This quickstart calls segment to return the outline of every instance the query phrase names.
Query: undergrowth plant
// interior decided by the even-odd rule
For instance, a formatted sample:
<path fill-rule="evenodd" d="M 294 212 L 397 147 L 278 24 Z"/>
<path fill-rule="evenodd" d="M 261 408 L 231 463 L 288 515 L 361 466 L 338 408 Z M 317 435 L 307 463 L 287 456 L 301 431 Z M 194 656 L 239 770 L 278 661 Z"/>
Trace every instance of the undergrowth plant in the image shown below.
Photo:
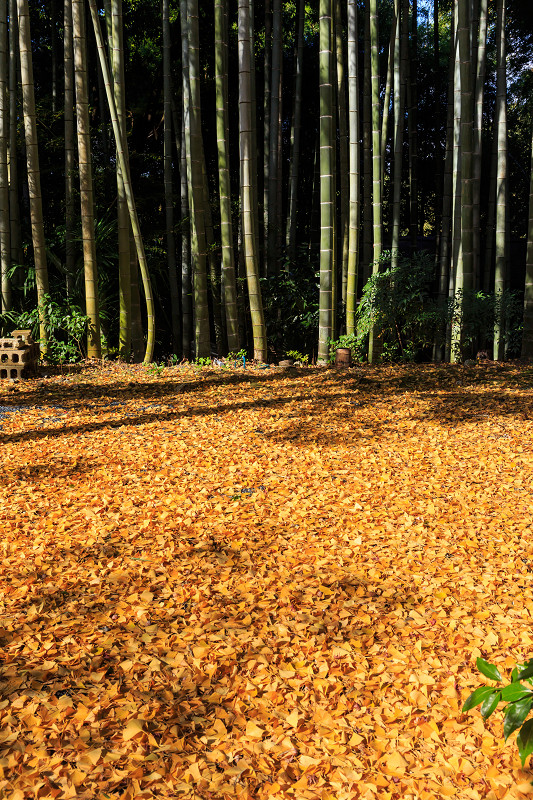
<path fill-rule="evenodd" d="M 45 317 L 45 327 L 47 335 L 47 343 L 46 360 L 53 364 L 61 364 L 83 360 L 86 354 L 85 343 L 90 319 L 82 311 L 79 306 L 72 303 L 61 305 L 50 296 L 46 295 L 43 300 L 43 309 Z M 31 329 L 35 341 L 40 342 L 39 333 L 39 312 L 37 308 L 19 312 L 7 311 L 0 315 L 0 325 L 3 335 L 7 335 L 14 329 Z"/>
<path fill-rule="evenodd" d="M 533 718 L 528 719 L 533 703 L 533 659 L 527 662 L 518 664 L 512 671 L 510 683 L 500 688 L 488 686 L 480 686 L 469 696 L 462 708 L 463 713 L 479 705 L 483 719 L 488 719 L 502 701 L 506 704 L 504 710 L 504 736 L 506 741 L 514 731 L 519 730 L 517 744 L 522 765 L 524 766 L 527 758 L 533 751 Z M 479 657 L 476 662 L 477 669 L 486 677 L 501 684 L 503 679 L 497 667 Z"/>

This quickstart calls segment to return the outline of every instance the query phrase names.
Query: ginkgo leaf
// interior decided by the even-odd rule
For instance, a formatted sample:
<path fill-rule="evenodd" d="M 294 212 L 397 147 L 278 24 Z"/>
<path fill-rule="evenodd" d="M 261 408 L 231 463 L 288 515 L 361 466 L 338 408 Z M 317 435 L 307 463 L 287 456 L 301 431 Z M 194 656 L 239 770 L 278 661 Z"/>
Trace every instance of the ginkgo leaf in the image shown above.
<path fill-rule="evenodd" d="M 128 722 L 123 732 L 123 737 L 124 741 L 128 741 L 143 731 L 143 721 L 139 719 L 132 719 L 128 721 Z"/>

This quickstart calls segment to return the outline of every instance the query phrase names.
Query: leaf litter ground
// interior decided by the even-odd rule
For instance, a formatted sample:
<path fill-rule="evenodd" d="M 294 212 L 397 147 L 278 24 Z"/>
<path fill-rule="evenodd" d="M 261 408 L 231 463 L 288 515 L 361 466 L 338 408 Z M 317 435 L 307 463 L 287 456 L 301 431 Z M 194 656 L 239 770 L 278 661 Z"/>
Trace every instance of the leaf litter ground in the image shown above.
<path fill-rule="evenodd" d="M 2 460 L 0 639 L 0 796 L 7 798 L 287 798 L 337 800 L 348 798 L 521 798 L 532 792 L 533 770 L 521 768 L 514 742 L 503 743 L 501 714 L 484 724 L 478 712 L 461 715 L 462 702 L 479 682 L 474 660 L 484 656 L 507 674 L 516 661 L 532 657 L 533 369 L 522 366 L 357 368 L 341 372 L 325 369 L 285 371 L 167 369 L 159 377 L 140 367 L 110 365 L 11 386 L 0 384 L 0 437 Z"/>

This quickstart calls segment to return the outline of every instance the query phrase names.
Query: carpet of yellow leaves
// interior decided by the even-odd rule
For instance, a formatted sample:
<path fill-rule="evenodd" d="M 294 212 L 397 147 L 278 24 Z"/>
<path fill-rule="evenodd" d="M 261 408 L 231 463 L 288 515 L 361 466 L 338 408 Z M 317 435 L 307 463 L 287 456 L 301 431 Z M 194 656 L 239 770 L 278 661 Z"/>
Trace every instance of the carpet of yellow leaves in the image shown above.
<path fill-rule="evenodd" d="M 484 724 L 478 712 L 461 715 L 462 702 L 480 681 L 474 667 L 477 655 L 496 663 L 507 676 L 515 661 L 533 657 L 533 369 L 524 367 L 488 365 L 469 370 L 447 366 L 280 370 L 167 369 L 158 377 L 141 367 L 105 366 L 16 385 L 0 384 L 2 503 L 0 509 L 0 797 L 12 800 L 31 798 L 136 799 L 145 798 L 296 798 L 300 800 L 487 798 L 523 798 L 533 791 L 533 771 L 521 768 L 514 742 L 503 743 L 501 714 Z"/>

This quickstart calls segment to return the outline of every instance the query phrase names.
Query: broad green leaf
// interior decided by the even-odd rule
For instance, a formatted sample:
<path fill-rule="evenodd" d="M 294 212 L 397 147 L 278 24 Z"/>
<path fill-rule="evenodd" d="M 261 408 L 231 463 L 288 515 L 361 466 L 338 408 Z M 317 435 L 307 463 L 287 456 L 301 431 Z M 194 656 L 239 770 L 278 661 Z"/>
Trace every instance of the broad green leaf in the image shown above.
<path fill-rule="evenodd" d="M 495 665 L 493 665 L 481 658 L 477 658 L 476 665 L 478 670 L 484 675 L 492 680 L 501 681 L 502 677 L 499 671 Z"/>
<path fill-rule="evenodd" d="M 501 691 L 501 698 L 503 701 L 514 702 L 528 696 L 531 696 L 532 690 L 523 686 L 521 683 L 511 683 L 503 688 Z"/>
<path fill-rule="evenodd" d="M 518 679 L 519 670 L 516 666 L 512 671 L 511 676 L 511 682 L 515 683 Z"/>
<path fill-rule="evenodd" d="M 484 719 L 490 717 L 497 707 L 501 699 L 501 694 L 499 691 L 495 691 L 483 701 L 480 711 Z"/>
<path fill-rule="evenodd" d="M 533 660 L 530 660 L 527 664 L 525 668 L 518 673 L 517 680 L 524 680 L 533 676 Z"/>
<path fill-rule="evenodd" d="M 462 711 L 463 713 L 467 711 L 484 702 L 487 698 L 493 694 L 494 689 L 491 687 L 482 686 L 475 690 L 467 699 L 463 706 Z"/>
<path fill-rule="evenodd" d="M 533 704 L 533 696 L 509 704 L 505 712 L 504 727 L 504 731 L 505 741 L 518 728 L 523 724 Z"/>
<path fill-rule="evenodd" d="M 527 758 L 533 751 L 533 718 L 524 723 L 517 737 L 517 743 L 522 765 L 523 767 Z"/>

